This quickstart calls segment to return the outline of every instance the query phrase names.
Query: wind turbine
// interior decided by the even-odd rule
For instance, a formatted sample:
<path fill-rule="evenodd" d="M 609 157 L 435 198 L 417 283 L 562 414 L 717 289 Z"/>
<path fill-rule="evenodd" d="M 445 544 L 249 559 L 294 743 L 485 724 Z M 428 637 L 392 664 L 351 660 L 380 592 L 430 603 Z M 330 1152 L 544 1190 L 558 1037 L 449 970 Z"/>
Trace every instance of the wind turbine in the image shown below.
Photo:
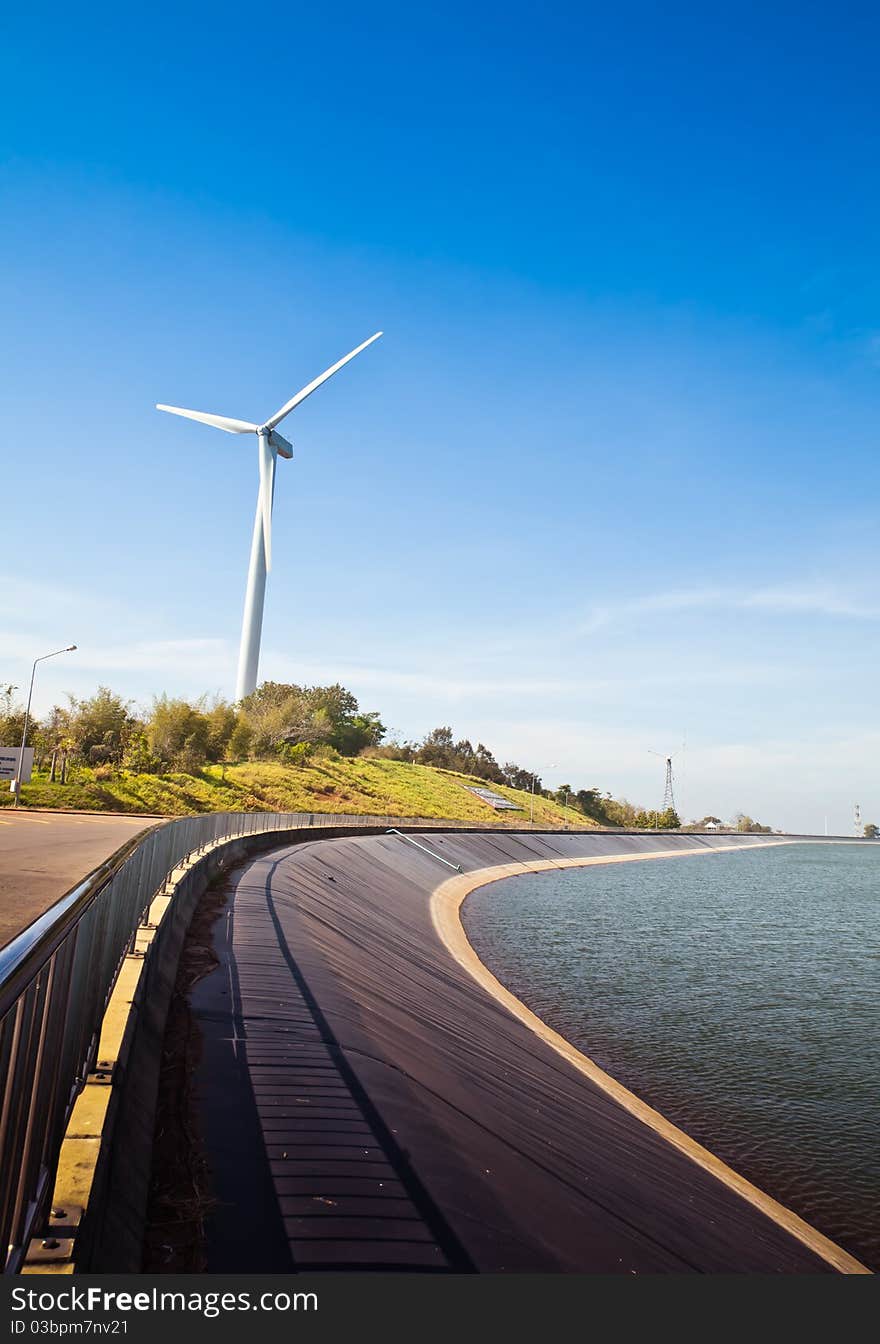
<path fill-rule="evenodd" d="M 663 813 L 670 809 L 674 810 L 675 806 L 673 787 L 673 771 L 672 762 L 676 753 L 669 754 L 659 753 L 649 749 L 649 753 L 665 760 L 666 768 Z"/>
<path fill-rule="evenodd" d="M 267 572 L 271 569 L 271 529 L 276 459 L 279 455 L 287 459 L 293 458 L 293 445 L 277 432 L 277 426 L 299 405 L 333 375 L 382 335 L 380 330 L 300 390 L 273 415 L 260 424 L 158 403 L 157 409 L 202 422 L 232 434 L 255 433 L 258 443 L 260 480 L 247 581 L 235 699 L 240 700 L 256 689 Z"/>

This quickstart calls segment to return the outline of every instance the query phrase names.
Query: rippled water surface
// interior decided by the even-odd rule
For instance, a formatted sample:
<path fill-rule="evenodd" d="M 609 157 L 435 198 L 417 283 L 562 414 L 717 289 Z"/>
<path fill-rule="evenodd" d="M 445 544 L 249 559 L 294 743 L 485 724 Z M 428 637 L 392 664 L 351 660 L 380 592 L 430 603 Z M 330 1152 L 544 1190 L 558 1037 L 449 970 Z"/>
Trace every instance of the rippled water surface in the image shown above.
<path fill-rule="evenodd" d="M 498 978 L 554 1028 L 726 1161 L 877 1270 L 880 1266 L 880 1148 L 878 1140 L 880 846 L 804 845 L 555 871 L 510 879 L 475 891 L 464 905 L 464 923 L 472 944 Z"/>

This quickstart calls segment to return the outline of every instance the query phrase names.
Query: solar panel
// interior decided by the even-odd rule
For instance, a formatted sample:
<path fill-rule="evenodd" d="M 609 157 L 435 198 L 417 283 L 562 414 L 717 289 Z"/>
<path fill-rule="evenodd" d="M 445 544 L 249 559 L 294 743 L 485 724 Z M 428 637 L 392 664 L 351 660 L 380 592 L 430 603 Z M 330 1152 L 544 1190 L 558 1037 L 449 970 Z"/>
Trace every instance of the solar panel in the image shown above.
<path fill-rule="evenodd" d="M 495 810 L 522 810 L 518 804 L 487 788 L 474 786 L 463 786 Z"/>

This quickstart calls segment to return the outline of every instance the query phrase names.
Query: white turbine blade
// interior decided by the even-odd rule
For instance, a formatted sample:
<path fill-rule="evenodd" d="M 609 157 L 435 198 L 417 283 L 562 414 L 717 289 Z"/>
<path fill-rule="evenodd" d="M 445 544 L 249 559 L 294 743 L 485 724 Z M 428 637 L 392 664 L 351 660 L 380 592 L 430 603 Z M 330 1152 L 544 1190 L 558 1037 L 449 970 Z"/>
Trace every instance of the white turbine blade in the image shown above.
<path fill-rule="evenodd" d="M 230 433 L 240 434 L 257 431 L 258 427 L 254 424 L 236 419 L 163 404 L 157 404 L 157 409 L 211 425 Z"/>
<path fill-rule="evenodd" d="M 302 389 L 265 423 L 266 429 L 271 429 L 278 425 L 289 413 L 346 364 L 381 336 L 381 331 L 376 333 L 328 369 L 309 384 Z"/>
<path fill-rule="evenodd" d="M 271 530 L 275 465 L 275 455 L 265 438 L 260 436 L 260 504 L 265 555 L 267 572 L 271 570 Z"/>

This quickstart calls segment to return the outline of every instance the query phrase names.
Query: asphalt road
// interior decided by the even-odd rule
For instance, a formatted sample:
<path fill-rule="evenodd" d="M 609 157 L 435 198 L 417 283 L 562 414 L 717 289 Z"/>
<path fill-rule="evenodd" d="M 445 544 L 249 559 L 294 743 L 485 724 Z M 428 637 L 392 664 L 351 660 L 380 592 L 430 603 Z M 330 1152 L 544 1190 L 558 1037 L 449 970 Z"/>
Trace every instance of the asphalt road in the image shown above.
<path fill-rule="evenodd" d="M 0 946 L 4 945 L 133 835 L 155 823 L 155 818 L 98 814 L 60 814 L 2 810 L 0 814 Z"/>

